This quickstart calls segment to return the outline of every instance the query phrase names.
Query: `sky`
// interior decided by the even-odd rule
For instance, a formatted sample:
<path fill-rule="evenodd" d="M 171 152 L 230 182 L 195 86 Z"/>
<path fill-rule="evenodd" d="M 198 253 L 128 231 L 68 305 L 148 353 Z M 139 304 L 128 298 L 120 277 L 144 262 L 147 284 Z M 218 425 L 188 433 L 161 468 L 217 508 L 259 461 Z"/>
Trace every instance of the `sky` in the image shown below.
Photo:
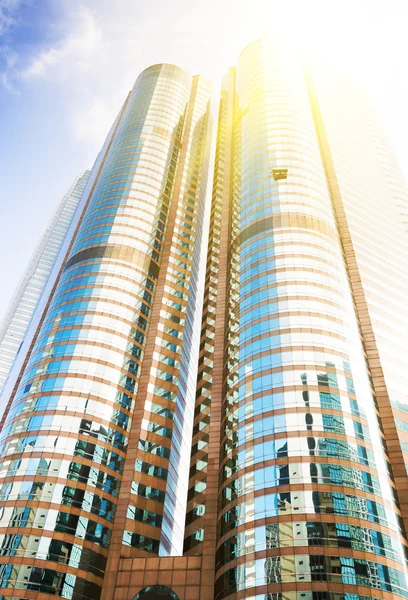
<path fill-rule="evenodd" d="M 349 75 L 353 81 L 368 91 L 405 176 L 408 181 L 408 71 L 407 0 L 18 0 L 0 0 L 0 321 L 21 278 L 37 242 L 52 216 L 57 204 L 76 175 L 83 169 L 91 166 L 124 99 L 140 71 L 153 63 L 166 62 L 178 64 L 193 74 L 200 73 L 213 81 L 216 90 L 228 66 L 233 65 L 244 47 L 263 33 L 285 37 L 320 60 Z"/>

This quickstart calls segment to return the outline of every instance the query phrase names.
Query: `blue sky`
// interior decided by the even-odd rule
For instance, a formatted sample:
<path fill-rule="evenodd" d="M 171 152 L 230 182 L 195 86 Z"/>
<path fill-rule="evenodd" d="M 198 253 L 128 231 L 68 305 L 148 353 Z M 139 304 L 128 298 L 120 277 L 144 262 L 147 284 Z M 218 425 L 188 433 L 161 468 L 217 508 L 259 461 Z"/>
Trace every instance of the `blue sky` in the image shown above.
<path fill-rule="evenodd" d="M 408 103 L 407 37 L 408 7 L 406 0 L 251 0 L 36 0 L 0 0 L 0 267 L 2 286 L 0 297 L 0 320 L 33 250 L 57 204 L 75 176 L 83 169 L 91 165 L 124 98 L 139 72 L 151 63 L 174 62 L 194 73 L 200 72 L 218 84 L 227 67 L 235 62 L 240 50 L 265 30 L 291 36 L 312 47 L 313 51 L 319 53 L 368 89 L 379 112 L 386 132 L 408 179 L 408 120 L 406 114 Z"/>

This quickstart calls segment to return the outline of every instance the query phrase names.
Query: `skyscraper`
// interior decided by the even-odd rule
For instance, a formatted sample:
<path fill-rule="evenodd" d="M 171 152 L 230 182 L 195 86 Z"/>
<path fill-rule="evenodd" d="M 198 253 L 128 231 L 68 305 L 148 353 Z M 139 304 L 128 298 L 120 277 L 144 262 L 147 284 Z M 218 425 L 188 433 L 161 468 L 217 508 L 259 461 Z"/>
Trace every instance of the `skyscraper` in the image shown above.
<path fill-rule="evenodd" d="M 0 392 L 16 355 L 38 301 L 44 288 L 53 265 L 64 240 L 73 216 L 89 177 L 90 171 L 86 170 L 75 178 L 68 191 L 62 199 L 47 229 L 40 240 L 25 272 L 23 278 L 14 295 L 0 326 Z"/>
<path fill-rule="evenodd" d="M 400 510 L 373 391 L 372 372 L 362 327 L 367 321 L 365 313 L 356 314 L 361 298 L 355 285 L 356 266 L 349 261 L 350 240 L 341 237 L 343 224 L 342 201 L 334 185 L 335 169 L 329 161 L 329 146 L 347 148 L 355 132 L 347 132 L 347 117 L 336 120 L 336 106 L 330 105 L 329 96 L 339 94 L 338 88 L 325 89 L 324 113 L 317 112 L 319 95 L 297 56 L 265 38 L 249 46 L 224 81 L 221 97 L 214 181 L 209 263 L 206 284 L 190 482 L 185 551 L 215 560 L 215 598 L 289 599 L 382 597 L 388 593 L 406 595 L 405 537 Z M 370 136 L 358 132 L 359 144 L 349 161 L 345 152 L 338 157 L 351 210 L 358 211 L 361 197 L 370 195 L 371 171 L 376 183 L 381 176 L 375 161 L 365 175 L 368 185 L 353 196 L 353 179 L 347 179 L 347 163 L 351 171 L 364 172 L 366 156 L 360 151 Z M 381 191 L 394 219 L 399 220 L 392 189 L 383 185 Z M 333 135 L 325 134 L 324 122 L 330 118 L 333 123 Z M 360 110 L 351 97 L 348 110 Z"/>
<path fill-rule="evenodd" d="M 349 103 L 341 118 L 336 121 L 335 87 L 305 71 L 297 56 L 265 37 L 247 47 L 223 80 L 218 117 L 211 210 L 205 210 L 211 123 L 209 83 L 170 65 L 155 65 L 141 73 L 108 138 L 84 211 L 5 412 L 0 441 L 2 499 L 0 577 L 4 597 L 48 598 L 49 594 L 76 599 L 129 600 L 344 600 L 389 599 L 408 595 L 404 495 L 406 481 L 403 452 L 404 391 L 402 365 L 393 362 L 406 343 L 397 325 L 406 318 L 402 305 L 403 289 L 393 299 L 400 312 L 388 316 L 383 306 L 393 293 L 372 285 L 372 272 L 385 279 L 398 248 L 405 248 L 407 203 L 403 186 L 373 119 L 364 120 L 354 91 L 341 88 Z M 383 264 L 376 271 L 379 248 L 370 238 L 383 218 L 396 240 L 386 233 Z M 200 268 L 206 218 L 209 228 L 205 281 Z"/>
<path fill-rule="evenodd" d="M 170 65 L 156 65 L 145 70 L 138 78 L 110 134 L 79 223 L 4 416 L 1 434 L 2 478 L 1 585 L 9 592 L 14 589 L 75 598 L 99 598 L 109 549 L 114 556 L 127 551 L 175 554 L 182 552 L 196 374 L 201 305 L 199 271 L 211 128 L 210 85 L 200 77 L 192 78 L 181 69 Z M 155 486 L 145 485 L 151 473 L 159 481 Z M 161 507 L 152 512 L 151 505 Z"/>

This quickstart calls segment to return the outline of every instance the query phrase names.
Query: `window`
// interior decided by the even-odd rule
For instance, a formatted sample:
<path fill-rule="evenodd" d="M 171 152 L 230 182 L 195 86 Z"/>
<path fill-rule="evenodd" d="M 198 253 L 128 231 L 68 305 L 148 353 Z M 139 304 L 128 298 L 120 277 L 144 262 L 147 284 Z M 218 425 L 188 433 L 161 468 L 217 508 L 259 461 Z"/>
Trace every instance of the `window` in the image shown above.
<path fill-rule="evenodd" d="M 157 585 L 152 586 L 148 586 L 136 594 L 133 600 L 179 600 L 177 596 L 170 588 L 163 586 Z"/>

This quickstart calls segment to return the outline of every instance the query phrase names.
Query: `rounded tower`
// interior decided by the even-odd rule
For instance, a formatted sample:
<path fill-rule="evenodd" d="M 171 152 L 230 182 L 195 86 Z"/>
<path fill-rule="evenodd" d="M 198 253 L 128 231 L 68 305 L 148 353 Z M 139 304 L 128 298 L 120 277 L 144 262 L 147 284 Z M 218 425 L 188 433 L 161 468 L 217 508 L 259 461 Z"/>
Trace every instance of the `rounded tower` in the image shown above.
<path fill-rule="evenodd" d="M 99 598 L 113 531 L 116 535 L 116 552 L 157 552 L 162 538 L 167 549 L 175 545 L 173 531 L 177 529 L 177 511 L 172 510 L 180 483 L 175 475 L 169 474 L 170 496 L 159 474 L 169 468 L 170 456 L 175 471 L 180 462 L 178 437 L 183 429 L 183 420 L 194 408 L 182 405 L 184 380 L 178 376 L 187 361 L 182 355 L 184 328 L 197 297 L 189 293 L 190 277 L 195 284 L 206 176 L 209 89 L 201 93 L 200 83 L 176 66 L 161 64 L 146 69 L 138 78 L 117 119 L 76 232 L 15 391 L 10 400 L 0 440 L 1 483 L 0 572 L 2 596 L 10 596 L 17 589 L 31 598 L 44 593 L 78 600 Z M 148 386 L 138 395 L 144 357 L 162 342 L 162 349 L 145 368 Z M 140 419 L 129 450 L 130 435 L 137 408 Z M 187 166 L 194 159 L 194 183 Z M 166 287 L 156 294 L 160 276 Z M 153 314 L 158 317 L 149 339 Z M 194 348 L 186 341 L 186 352 L 194 354 Z M 120 491 L 124 507 L 117 511 Z M 127 464 L 126 486 L 122 485 Z"/>
<path fill-rule="evenodd" d="M 265 600 L 271 598 L 294 599 L 388 597 L 407 594 L 405 574 L 405 546 L 398 509 L 359 330 L 303 70 L 299 60 L 265 37 L 245 49 L 237 63 L 233 126 L 228 271 L 221 442 L 218 536 L 216 563 L 216 600 L 237 599 Z"/>

